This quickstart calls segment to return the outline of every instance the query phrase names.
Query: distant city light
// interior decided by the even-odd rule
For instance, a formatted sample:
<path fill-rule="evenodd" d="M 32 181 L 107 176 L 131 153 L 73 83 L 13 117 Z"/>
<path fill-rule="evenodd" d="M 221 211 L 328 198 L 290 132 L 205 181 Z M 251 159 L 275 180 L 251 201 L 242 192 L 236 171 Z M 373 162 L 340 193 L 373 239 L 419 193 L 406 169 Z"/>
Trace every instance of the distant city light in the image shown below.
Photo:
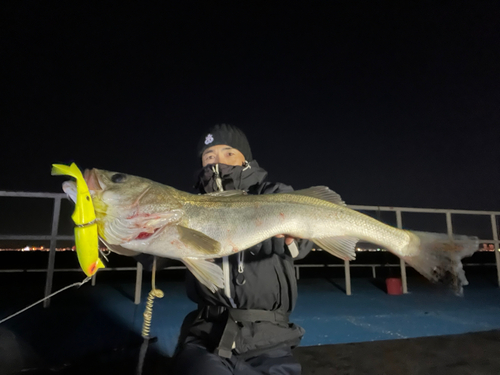
<path fill-rule="evenodd" d="M 28 245 L 23 247 L 17 248 L 1 248 L 0 246 L 0 251 L 16 251 L 29 252 L 40 251 L 49 252 L 51 247 L 38 246 L 40 247 L 34 246 L 30 246 Z M 360 247 L 356 247 L 355 250 L 357 252 L 384 252 L 388 250 L 382 248 Z M 487 246 L 483 246 L 478 249 L 479 252 L 495 252 L 494 244 L 484 244 Z M 76 246 L 72 244 L 72 246 L 55 248 L 59 252 L 64 251 L 76 251 Z M 312 251 L 324 251 L 320 248 L 313 248 Z M 99 249 L 105 251 L 108 250 L 104 247 Z M 496 249 L 496 250 L 500 251 L 500 248 Z"/>
<path fill-rule="evenodd" d="M 0 248 L 0 252 L 3 251 L 12 251 L 33 252 L 40 251 L 45 252 L 49 252 L 50 250 L 51 249 L 43 246 L 38 247 L 36 246 L 23 246 L 25 247 L 17 248 Z M 76 251 L 76 247 L 74 246 L 70 246 L 72 247 L 66 247 L 56 248 L 56 251 L 60 252 L 63 251 Z"/>

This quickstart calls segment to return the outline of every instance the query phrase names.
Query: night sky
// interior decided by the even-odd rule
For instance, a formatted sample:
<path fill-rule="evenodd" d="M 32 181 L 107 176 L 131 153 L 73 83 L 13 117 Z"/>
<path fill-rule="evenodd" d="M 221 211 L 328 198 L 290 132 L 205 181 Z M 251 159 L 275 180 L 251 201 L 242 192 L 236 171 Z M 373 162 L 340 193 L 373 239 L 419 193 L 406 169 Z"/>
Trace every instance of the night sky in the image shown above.
<path fill-rule="evenodd" d="M 386 2 L 336 1 L 291 3 L 263 1 L 239 2 L 158 2 L 154 5 L 135 2 L 15 2 L 0 4 L 0 88 L 1 159 L 0 190 L 60 192 L 63 178 L 50 176 L 51 164 L 76 162 L 81 169 L 94 167 L 142 176 L 191 192 L 196 170 L 201 167 L 195 151 L 198 141 L 209 126 L 223 122 L 237 125 L 247 133 L 256 160 L 269 172 L 269 180 L 290 184 L 296 189 L 325 184 L 340 194 L 348 204 L 500 210 L 500 5 L 499 1 L 449 2 L 419 1 Z"/>

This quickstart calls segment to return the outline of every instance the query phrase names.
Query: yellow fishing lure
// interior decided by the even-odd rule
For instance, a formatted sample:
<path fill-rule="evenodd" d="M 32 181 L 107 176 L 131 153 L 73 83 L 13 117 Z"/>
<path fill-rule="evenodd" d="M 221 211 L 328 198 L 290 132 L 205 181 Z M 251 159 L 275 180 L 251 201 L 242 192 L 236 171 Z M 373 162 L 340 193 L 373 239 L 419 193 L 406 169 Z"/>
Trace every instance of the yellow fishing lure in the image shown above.
<path fill-rule="evenodd" d="M 99 268 L 105 267 L 99 257 L 99 245 L 97 224 L 95 222 L 96 217 L 92 200 L 87 184 L 81 172 L 74 162 L 70 166 L 59 164 L 52 164 L 52 175 L 68 175 L 76 178 L 77 193 L 75 205 L 75 209 L 72 215 L 72 218 L 76 226 L 74 230 L 77 255 L 81 267 L 83 271 L 87 276 L 91 276 L 95 274 Z"/>

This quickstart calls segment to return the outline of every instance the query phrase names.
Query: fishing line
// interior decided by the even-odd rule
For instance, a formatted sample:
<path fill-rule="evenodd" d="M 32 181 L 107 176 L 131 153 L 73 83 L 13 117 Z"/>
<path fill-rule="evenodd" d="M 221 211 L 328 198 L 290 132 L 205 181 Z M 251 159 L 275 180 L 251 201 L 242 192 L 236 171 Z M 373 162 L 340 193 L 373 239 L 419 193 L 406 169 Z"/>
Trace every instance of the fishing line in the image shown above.
<path fill-rule="evenodd" d="M 38 304 L 62 292 L 75 286 L 76 286 L 80 287 L 91 279 L 91 277 L 87 277 L 81 282 L 77 282 L 67 286 L 32 304 L 21 310 L 1 320 L 0 319 L 0 324 L 1 324 L 10 319 L 33 307 Z"/>

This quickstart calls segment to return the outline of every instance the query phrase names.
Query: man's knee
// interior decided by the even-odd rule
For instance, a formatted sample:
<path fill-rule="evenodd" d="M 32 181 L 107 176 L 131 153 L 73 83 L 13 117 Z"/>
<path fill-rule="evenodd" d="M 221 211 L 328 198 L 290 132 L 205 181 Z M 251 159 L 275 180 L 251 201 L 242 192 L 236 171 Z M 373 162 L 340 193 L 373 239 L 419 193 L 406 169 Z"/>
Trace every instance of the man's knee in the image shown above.
<path fill-rule="evenodd" d="M 257 357 L 252 358 L 247 361 L 247 365 L 260 374 L 268 374 L 275 375 L 273 374 L 300 375 L 301 373 L 301 365 L 292 355 L 291 349 L 288 348 L 284 349 L 280 349 L 272 350 Z"/>
<path fill-rule="evenodd" d="M 203 346 L 196 344 L 185 344 L 175 355 L 173 363 L 174 374 L 183 375 L 211 375 L 215 374 L 219 375 L 228 375 L 232 374 L 227 364 L 224 359 L 210 352 Z"/>

